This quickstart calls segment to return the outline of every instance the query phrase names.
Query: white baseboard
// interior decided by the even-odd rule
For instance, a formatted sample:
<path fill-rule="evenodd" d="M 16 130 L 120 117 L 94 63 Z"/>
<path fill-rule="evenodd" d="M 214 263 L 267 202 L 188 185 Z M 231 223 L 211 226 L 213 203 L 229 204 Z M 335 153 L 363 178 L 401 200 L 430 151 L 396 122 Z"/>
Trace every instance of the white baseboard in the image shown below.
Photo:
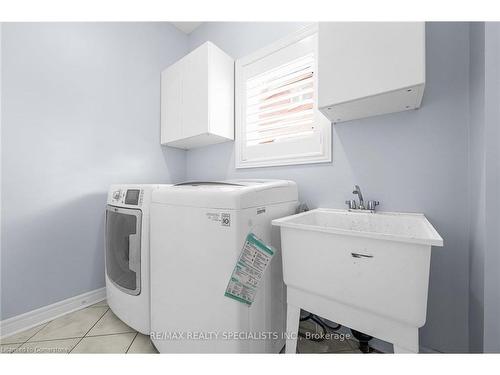
<path fill-rule="evenodd" d="M 75 296 L 22 314 L 0 321 L 0 337 L 3 338 L 17 333 L 44 323 L 69 313 L 86 307 L 106 299 L 106 290 L 104 287 Z"/>

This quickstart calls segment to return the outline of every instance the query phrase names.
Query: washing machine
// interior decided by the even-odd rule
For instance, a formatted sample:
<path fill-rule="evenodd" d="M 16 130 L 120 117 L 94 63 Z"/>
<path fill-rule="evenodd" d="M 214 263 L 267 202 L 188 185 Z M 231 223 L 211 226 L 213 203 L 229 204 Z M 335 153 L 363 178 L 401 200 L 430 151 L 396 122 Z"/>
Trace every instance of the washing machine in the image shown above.
<path fill-rule="evenodd" d="M 231 180 L 220 182 L 190 182 L 159 189 L 152 192 L 151 215 L 151 340 L 160 353 L 278 353 L 284 346 L 285 316 L 285 293 L 283 281 L 279 231 L 270 224 L 273 219 L 287 216 L 295 212 L 298 202 L 297 186 L 293 181 L 271 180 Z M 278 250 L 267 267 L 253 303 L 249 305 L 227 297 L 225 291 L 243 246 L 250 233 Z"/>
<path fill-rule="evenodd" d="M 111 185 L 108 195 L 105 219 L 105 273 L 107 302 L 112 311 L 124 322 L 135 330 L 145 334 L 150 334 L 150 294 L 149 239 L 150 207 L 152 191 L 169 185 L 140 184 L 142 185 Z"/>

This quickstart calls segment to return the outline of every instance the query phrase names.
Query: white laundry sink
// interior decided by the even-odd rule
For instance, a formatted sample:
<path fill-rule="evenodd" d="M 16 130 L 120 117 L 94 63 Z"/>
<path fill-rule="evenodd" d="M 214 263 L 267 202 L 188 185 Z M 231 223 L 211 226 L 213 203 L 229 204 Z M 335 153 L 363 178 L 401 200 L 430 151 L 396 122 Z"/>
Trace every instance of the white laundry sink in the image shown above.
<path fill-rule="evenodd" d="M 443 246 L 443 240 L 423 214 L 401 213 L 369 213 L 332 209 L 317 209 L 276 220 L 272 224 L 281 227 L 282 252 L 284 281 L 287 286 L 287 333 L 296 333 L 300 307 L 346 326 L 394 344 L 395 352 L 418 352 L 418 328 L 425 324 L 431 250 L 431 246 Z M 287 341 L 287 352 L 295 352 L 296 341 Z"/>

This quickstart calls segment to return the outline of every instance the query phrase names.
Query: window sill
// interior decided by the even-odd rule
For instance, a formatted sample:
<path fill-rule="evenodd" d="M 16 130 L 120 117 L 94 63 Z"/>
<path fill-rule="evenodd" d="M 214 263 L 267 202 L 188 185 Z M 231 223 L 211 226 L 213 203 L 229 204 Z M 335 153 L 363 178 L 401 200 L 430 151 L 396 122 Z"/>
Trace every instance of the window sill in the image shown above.
<path fill-rule="evenodd" d="M 242 169 L 257 168 L 268 167 L 287 166 L 296 165 L 315 164 L 332 163 L 332 155 L 323 155 L 321 156 L 309 157 L 295 158 L 285 159 L 254 161 L 256 160 L 249 161 L 237 161 L 236 165 L 236 169 Z"/>

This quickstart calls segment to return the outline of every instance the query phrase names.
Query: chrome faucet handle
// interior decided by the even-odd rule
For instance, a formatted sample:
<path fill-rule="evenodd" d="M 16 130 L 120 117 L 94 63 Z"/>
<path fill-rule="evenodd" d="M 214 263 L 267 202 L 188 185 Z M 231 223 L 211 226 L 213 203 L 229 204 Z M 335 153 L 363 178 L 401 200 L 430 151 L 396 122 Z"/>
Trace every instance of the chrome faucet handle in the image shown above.
<path fill-rule="evenodd" d="M 380 205 L 379 204 L 379 201 L 371 200 L 367 202 L 367 209 L 370 210 L 374 211 L 376 206 Z"/>
<path fill-rule="evenodd" d="M 348 205 L 349 210 L 355 209 L 357 208 L 356 201 L 354 200 L 346 200 L 345 203 L 346 204 Z"/>

